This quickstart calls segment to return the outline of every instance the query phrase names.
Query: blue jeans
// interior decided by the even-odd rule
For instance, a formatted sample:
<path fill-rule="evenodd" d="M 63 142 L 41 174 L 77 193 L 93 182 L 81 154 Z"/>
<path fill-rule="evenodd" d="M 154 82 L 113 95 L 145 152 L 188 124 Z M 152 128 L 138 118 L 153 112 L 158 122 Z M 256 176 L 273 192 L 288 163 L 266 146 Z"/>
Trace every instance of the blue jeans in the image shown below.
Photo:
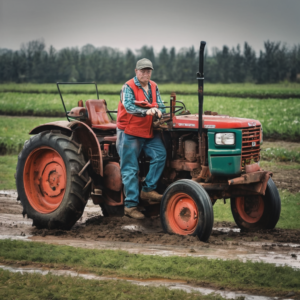
<path fill-rule="evenodd" d="M 134 207 L 138 205 L 139 201 L 139 179 L 138 174 L 139 170 L 138 159 L 142 149 L 146 156 L 150 158 L 150 162 L 149 171 L 143 184 L 142 191 L 148 192 L 156 189 L 156 185 L 163 171 L 166 158 L 166 151 L 160 136 L 160 132 L 155 132 L 153 138 L 144 138 L 136 137 L 131 135 L 125 134 L 123 130 L 117 129 L 117 140 L 116 147 L 120 158 L 120 162 L 122 181 L 124 185 L 125 197 L 125 207 Z"/>

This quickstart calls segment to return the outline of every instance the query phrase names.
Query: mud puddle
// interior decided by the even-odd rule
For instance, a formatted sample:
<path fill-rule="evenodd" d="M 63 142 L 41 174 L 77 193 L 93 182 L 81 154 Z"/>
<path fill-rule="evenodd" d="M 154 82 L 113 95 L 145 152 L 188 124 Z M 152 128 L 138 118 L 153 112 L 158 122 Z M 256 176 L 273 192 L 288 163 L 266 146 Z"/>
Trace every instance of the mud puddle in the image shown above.
<path fill-rule="evenodd" d="M 148 279 L 144 280 L 118 277 L 108 277 L 93 275 L 95 274 L 79 273 L 74 271 L 66 270 L 58 270 L 48 269 L 19 267 L 15 267 L 3 265 L 0 265 L 1 269 L 16 273 L 17 272 L 22 274 L 31 273 L 37 273 L 42 275 L 53 274 L 51 275 L 63 276 L 80 277 L 84 279 L 91 280 L 123 280 L 136 285 L 145 286 L 159 287 L 163 286 L 167 288 L 172 290 L 177 289 L 186 291 L 187 293 L 198 292 L 203 295 L 207 295 L 212 294 L 219 295 L 227 299 L 237 299 L 242 298 L 246 300 L 260 300 L 279 299 L 279 297 L 268 297 L 256 295 L 251 295 L 240 292 L 233 291 L 219 290 L 209 288 L 205 288 L 193 286 L 189 284 L 185 281 L 181 280 L 159 279 L 161 278 L 153 279 Z M 280 299 L 284 299 L 281 296 Z"/>

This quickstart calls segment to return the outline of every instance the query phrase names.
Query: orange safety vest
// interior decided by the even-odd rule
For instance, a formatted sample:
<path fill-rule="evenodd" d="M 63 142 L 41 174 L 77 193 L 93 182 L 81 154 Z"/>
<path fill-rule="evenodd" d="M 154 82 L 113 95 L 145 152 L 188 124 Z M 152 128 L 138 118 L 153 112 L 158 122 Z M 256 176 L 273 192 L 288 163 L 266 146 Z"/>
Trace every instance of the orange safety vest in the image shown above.
<path fill-rule="evenodd" d="M 145 117 L 141 117 L 135 116 L 127 112 L 124 106 L 120 100 L 118 107 L 117 122 L 117 127 L 122 130 L 127 134 L 139 137 L 146 138 L 153 138 L 153 128 L 152 123 L 154 117 L 146 115 Z M 133 78 L 126 83 L 132 90 L 137 101 L 144 101 L 145 97 L 144 92 L 142 88 L 135 85 Z M 152 98 L 152 106 L 156 108 L 156 82 L 150 81 L 151 86 Z"/>

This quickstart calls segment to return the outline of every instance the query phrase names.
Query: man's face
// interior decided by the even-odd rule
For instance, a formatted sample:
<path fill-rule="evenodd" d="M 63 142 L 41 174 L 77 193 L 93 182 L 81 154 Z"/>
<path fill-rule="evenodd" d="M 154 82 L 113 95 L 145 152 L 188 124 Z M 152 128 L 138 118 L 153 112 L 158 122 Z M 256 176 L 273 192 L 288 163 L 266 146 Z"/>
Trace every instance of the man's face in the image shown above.
<path fill-rule="evenodd" d="M 140 83 L 144 84 L 148 84 L 149 80 L 150 81 L 152 73 L 152 69 L 148 68 L 146 68 L 139 70 L 135 69 L 135 71 L 137 78 L 138 79 Z"/>

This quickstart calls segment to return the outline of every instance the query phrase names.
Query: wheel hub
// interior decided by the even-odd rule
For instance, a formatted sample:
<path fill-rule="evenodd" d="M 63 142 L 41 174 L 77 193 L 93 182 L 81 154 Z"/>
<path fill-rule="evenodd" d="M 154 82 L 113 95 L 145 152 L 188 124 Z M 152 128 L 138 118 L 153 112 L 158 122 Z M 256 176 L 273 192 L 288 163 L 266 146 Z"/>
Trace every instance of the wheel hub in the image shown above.
<path fill-rule="evenodd" d="M 41 177 L 40 187 L 44 194 L 46 194 L 50 197 L 54 197 L 59 195 L 59 194 L 64 190 L 60 188 L 60 179 L 63 175 L 63 171 L 62 166 L 55 162 L 52 162 L 46 166 L 42 172 Z"/>
<path fill-rule="evenodd" d="M 192 198 L 186 194 L 182 193 L 175 195 L 171 198 L 167 208 L 168 216 L 169 221 L 173 231 L 176 233 L 183 235 L 191 234 L 195 229 L 197 225 L 198 221 L 198 209 L 196 204 Z"/>
<path fill-rule="evenodd" d="M 36 149 L 30 153 L 25 163 L 23 176 L 25 192 L 30 205 L 37 211 L 41 213 L 51 213 L 59 207 L 63 199 L 66 187 L 66 180 L 67 178 L 65 165 L 63 159 L 57 151 L 49 147 L 42 147 L 37 149 Z"/>

